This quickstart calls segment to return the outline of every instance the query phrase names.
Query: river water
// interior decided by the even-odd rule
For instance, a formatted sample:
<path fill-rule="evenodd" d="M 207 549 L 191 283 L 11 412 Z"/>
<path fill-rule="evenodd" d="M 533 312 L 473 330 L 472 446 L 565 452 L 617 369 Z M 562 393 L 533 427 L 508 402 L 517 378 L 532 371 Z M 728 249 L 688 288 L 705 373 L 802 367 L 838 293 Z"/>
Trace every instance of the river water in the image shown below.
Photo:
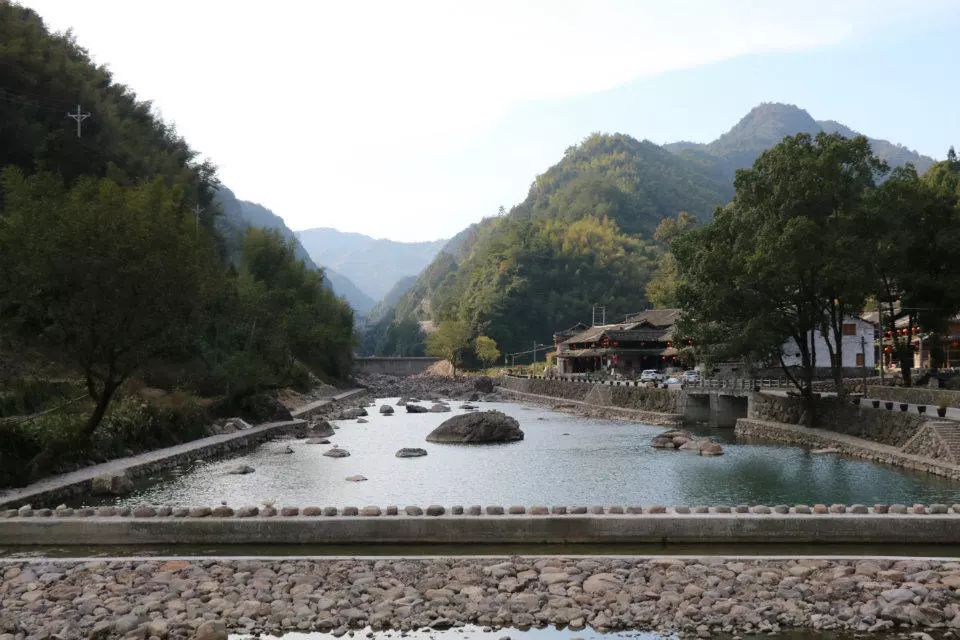
<path fill-rule="evenodd" d="M 459 410 L 452 401 L 453 413 L 407 414 L 401 406 L 393 416 L 384 416 L 371 406 L 367 424 L 335 420 L 336 434 L 329 440 L 352 453 L 349 458 L 322 457 L 329 445 L 307 445 L 301 440 L 274 440 L 230 459 L 200 461 L 142 480 L 133 495 L 109 500 L 117 504 L 227 505 L 237 506 L 272 501 L 278 506 L 451 505 L 670 505 L 767 504 L 960 502 L 960 483 L 834 454 L 814 454 L 798 446 L 736 441 L 731 430 L 699 429 L 723 442 L 725 455 L 705 458 L 688 452 L 650 448 L 650 439 L 665 428 L 612 420 L 584 418 L 544 408 L 513 403 L 480 403 L 481 409 L 497 409 L 517 418 L 526 436 L 522 442 L 491 445 L 428 444 L 424 438 L 434 428 Z M 420 447 L 429 451 L 426 457 L 402 459 L 394 457 L 400 447 Z M 256 472 L 237 476 L 226 472 L 241 463 L 254 467 Z M 353 483 L 345 478 L 359 474 L 369 480 Z M 376 401 L 393 404 L 396 398 Z M 289 444 L 294 453 L 282 453 Z"/>

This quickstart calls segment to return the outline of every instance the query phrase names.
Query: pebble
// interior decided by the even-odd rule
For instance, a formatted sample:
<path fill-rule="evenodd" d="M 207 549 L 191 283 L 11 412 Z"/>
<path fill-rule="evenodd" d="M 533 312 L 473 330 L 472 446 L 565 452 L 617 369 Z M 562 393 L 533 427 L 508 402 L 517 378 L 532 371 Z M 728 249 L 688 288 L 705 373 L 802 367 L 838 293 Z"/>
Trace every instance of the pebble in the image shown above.
<path fill-rule="evenodd" d="M 367 636 L 392 628 L 403 638 L 410 629 L 442 629 L 476 625 L 492 631 L 506 627 L 565 626 L 569 629 L 649 629 L 674 637 L 741 637 L 758 633 L 776 634 L 784 627 L 796 627 L 799 634 L 827 630 L 841 638 L 895 630 L 914 640 L 926 640 L 928 633 L 944 638 L 960 610 L 949 589 L 960 588 L 960 565 L 948 559 L 763 559 L 629 558 L 604 556 L 588 558 L 470 558 L 294 559 L 208 558 L 193 560 L 129 559 L 72 561 L 53 559 L 9 561 L 0 573 L 4 612 L 15 612 L 16 635 L 0 633 L 0 640 L 23 637 L 92 638 L 117 637 L 222 640 L 230 633 L 280 636 L 290 632 Z"/>

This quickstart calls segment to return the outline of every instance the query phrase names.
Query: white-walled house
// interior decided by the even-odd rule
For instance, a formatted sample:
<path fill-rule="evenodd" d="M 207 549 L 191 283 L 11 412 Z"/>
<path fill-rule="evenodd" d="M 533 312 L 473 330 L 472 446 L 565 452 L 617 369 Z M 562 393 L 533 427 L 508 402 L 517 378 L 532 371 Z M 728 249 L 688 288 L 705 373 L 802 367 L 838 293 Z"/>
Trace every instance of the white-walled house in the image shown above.
<path fill-rule="evenodd" d="M 859 318 L 848 318 L 844 320 L 842 335 L 842 367 L 847 368 L 859 368 L 864 367 L 871 368 L 875 367 L 875 352 L 874 345 L 875 335 L 874 324 Z M 830 355 L 825 339 L 819 331 L 813 331 L 816 354 L 815 366 L 819 368 L 827 368 L 831 366 Z M 800 366 L 802 361 L 799 350 L 795 341 L 791 339 L 783 346 L 783 355 L 784 363 L 788 366 Z"/>

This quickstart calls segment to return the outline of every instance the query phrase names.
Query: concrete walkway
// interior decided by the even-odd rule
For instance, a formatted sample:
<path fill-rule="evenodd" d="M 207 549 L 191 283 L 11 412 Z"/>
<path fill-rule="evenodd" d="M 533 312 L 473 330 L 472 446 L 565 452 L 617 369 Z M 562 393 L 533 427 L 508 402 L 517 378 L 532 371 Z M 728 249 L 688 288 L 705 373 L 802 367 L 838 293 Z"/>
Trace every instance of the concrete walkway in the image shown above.
<path fill-rule="evenodd" d="M 918 414 L 917 405 L 908 403 L 908 407 L 907 412 L 916 415 L 926 415 L 926 417 L 936 420 L 947 420 L 960 421 L 960 409 L 948 407 L 946 413 L 945 417 L 941 418 L 937 415 L 937 407 L 933 405 L 925 405 L 927 414 Z M 864 405 L 872 407 L 872 401 L 877 400 L 876 398 L 863 398 L 860 402 Z M 893 411 L 900 411 L 899 405 L 902 404 L 898 401 L 893 401 L 894 405 Z M 880 404 L 880 408 L 886 408 L 884 403 L 888 400 L 879 400 Z"/>
<path fill-rule="evenodd" d="M 204 451 L 218 452 L 231 442 L 244 439 L 251 440 L 264 439 L 272 433 L 307 424 L 302 418 L 293 420 L 267 423 L 232 433 L 215 435 L 127 457 L 112 460 L 75 471 L 42 479 L 25 487 L 0 491 L 0 505 L 28 503 L 32 500 L 46 494 L 64 492 L 74 486 L 89 483 L 95 478 L 102 475 L 117 475 L 125 473 L 136 476 L 138 471 L 170 459 L 185 457 L 193 454 L 202 458 Z M 295 418 L 302 415 L 309 415 L 326 406 L 362 394 L 365 390 L 353 389 L 332 397 L 309 404 L 291 413 Z"/>
<path fill-rule="evenodd" d="M 562 405 L 569 405 L 573 408 L 595 415 L 624 419 L 660 426 L 675 426 L 682 423 L 682 414 L 649 411 L 608 405 L 603 405 L 577 400 L 518 391 L 500 385 L 497 390 L 503 393 L 510 394 L 520 399 L 543 405 L 553 406 Z"/>

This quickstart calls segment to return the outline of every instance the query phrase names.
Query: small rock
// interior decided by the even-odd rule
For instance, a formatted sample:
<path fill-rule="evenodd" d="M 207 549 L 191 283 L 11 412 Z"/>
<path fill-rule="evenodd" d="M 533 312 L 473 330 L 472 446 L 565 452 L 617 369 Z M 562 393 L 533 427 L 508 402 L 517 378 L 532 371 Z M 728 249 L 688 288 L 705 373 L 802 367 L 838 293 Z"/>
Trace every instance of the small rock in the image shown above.
<path fill-rule="evenodd" d="M 405 458 L 420 457 L 428 455 L 428 453 L 425 449 L 421 448 L 408 448 L 404 447 L 397 451 L 395 455 L 399 458 Z"/>
<path fill-rule="evenodd" d="M 346 480 L 352 482 L 358 482 L 367 481 L 368 479 L 362 475 L 357 474 L 359 475 L 355 475 L 347 477 Z"/>
<path fill-rule="evenodd" d="M 338 447 L 334 446 L 335 447 L 326 451 L 321 455 L 326 457 L 339 458 L 343 458 L 351 456 L 348 450 L 342 449 Z"/>
<path fill-rule="evenodd" d="M 241 474 L 239 475 L 247 474 L 255 472 L 254 467 L 246 464 L 240 464 L 232 468 L 227 471 L 228 474 Z"/>

